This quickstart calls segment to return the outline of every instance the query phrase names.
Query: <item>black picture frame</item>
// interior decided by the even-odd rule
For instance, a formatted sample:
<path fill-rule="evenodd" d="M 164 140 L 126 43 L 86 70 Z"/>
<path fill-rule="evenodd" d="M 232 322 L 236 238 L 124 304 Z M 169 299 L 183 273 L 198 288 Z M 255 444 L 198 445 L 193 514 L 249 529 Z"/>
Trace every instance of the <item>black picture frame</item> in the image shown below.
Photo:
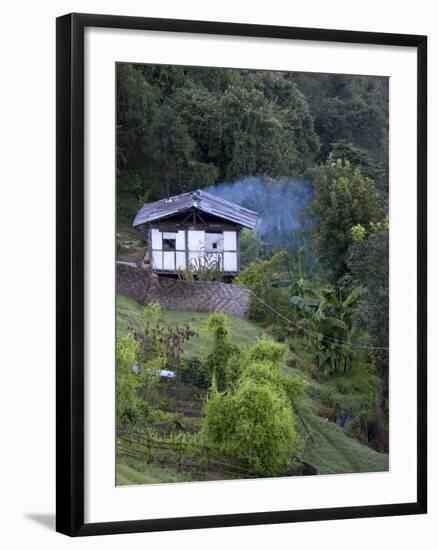
<path fill-rule="evenodd" d="M 416 514 L 427 513 L 427 418 L 426 409 L 427 387 L 427 315 L 426 199 L 427 133 L 427 36 L 228 23 L 73 13 L 57 18 L 57 98 L 56 102 L 57 132 L 56 170 L 57 184 L 57 355 L 56 389 L 57 393 L 56 453 L 57 467 L 56 530 L 70 536 L 78 536 L 248 525 Z M 411 47 L 417 50 L 417 215 L 418 231 L 417 254 L 417 293 L 418 305 L 417 328 L 417 425 L 417 500 L 407 503 L 286 511 L 169 518 L 99 523 L 84 523 L 84 259 L 84 31 L 85 27 L 97 27 L 270 38 Z"/>

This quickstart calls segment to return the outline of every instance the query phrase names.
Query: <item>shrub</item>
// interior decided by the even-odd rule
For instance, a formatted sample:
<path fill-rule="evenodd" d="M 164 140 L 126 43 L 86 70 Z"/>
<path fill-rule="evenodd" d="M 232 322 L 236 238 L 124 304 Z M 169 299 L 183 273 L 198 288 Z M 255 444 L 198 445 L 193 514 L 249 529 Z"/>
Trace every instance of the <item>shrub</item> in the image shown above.
<path fill-rule="evenodd" d="M 209 315 L 206 324 L 206 328 L 207 332 L 213 336 L 214 343 L 214 347 L 221 343 L 226 341 L 228 337 L 229 331 L 229 320 L 226 314 L 219 311 L 217 311 Z"/>
<path fill-rule="evenodd" d="M 295 376 L 291 376 L 284 373 L 280 370 L 274 367 L 272 363 L 266 361 L 264 362 L 255 362 L 250 364 L 244 371 L 240 380 L 241 383 L 247 380 L 251 380 L 259 384 L 270 384 L 275 388 L 278 393 L 282 393 L 289 401 L 295 404 L 299 401 L 307 387 L 308 383 L 302 378 Z"/>
<path fill-rule="evenodd" d="M 287 348 L 285 345 L 266 338 L 260 338 L 250 349 L 248 352 L 248 362 L 260 362 L 267 361 L 271 362 L 274 367 L 279 368 L 286 362 Z"/>
<path fill-rule="evenodd" d="M 242 360 L 243 355 L 239 346 L 235 344 L 226 342 L 220 342 L 208 356 L 206 362 L 206 368 L 209 374 L 210 383 L 215 376 L 218 389 L 222 391 L 226 390 L 233 381 L 236 381 L 240 372 L 243 367 Z M 235 370 L 237 366 L 237 372 Z"/>
<path fill-rule="evenodd" d="M 244 371 L 240 379 L 240 383 L 250 380 L 258 384 L 272 384 L 278 391 L 283 392 L 282 380 L 283 378 L 282 373 L 269 362 L 267 361 L 251 363 Z"/>
<path fill-rule="evenodd" d="M 295 422 L 287 398 L 270 383 L 259 383 L 249 378 L 242 382 L 236 392 L 220 394 L 214 386 L 210 397 L 205 406 L 201 435 L 204 444 L 217 451 L 248 466 L 254 473 L 261 475 L 276 475 L 288 472 L 299 460 L 302 450 L 302 442 L 295 428 Z"/>
<path fill-rule="evenodd" d="M 286 315 L 288 314 L 289 304 L 289 296 L 287 290 L 276 284 L 284 278 L 284 271 L 287 258 L 287 252 L 283 250 L 276 253 L 268 260 L 262 261 L 258 260 L 251 263 L 250 266 L 239 274 L 233 283 L 242 285 L 250 289 L 259 298 L 269 305 L 268 307 L 258 299 L 252 300 L 251 313 L 251 317 L 258 322 L 266 326 L 273 324 L 279 324 L 280 319 L 270 308 Z"/>
<path fill-rule="evenodd" d="M 210 384 L 214 376 L 220 392 L 226 389 L 237 380 L 241 372 L 242 360 L 242 349 L 237 345 L 230 342 L 228 338 L 229 332 L 229 319 L 227 315 L 222 312 L 217 311 L 209 315 L 206 324 L 206 329 L 213 337 L 213 346 L 206 360 L 206 368 L 209 374 Z"/>
<path fill-rule="evenodd" d="M 209 389 L 211 382 L 211 374 L 206 363 L 196 358 L 187 359 L 182 362 L 179 370 L 182 382 L 186 384 L 192 385 L 202 389 Z"/>
<path fill-rule="evenodd" d="M 138 391 L 142 384 L 142 376 L 133 372 L 131 367 L 136 363 L 139 347 L 138 343 L 131 334 L 117 340 L 116 353 L 116 380 L 117 402 L 117 419 L 120 424 L 135 422 L 145 411 L 144 403 L 138 395 Z"/>
<path fill-rule="evenodd" d="M 135 325 L 129 327 L 130 332 L 137 341 L 139 345 L 138 354 L 139 359 L 144 363 L 146 363 L 153 359 L 158 359 L 162 362 L 160 368 L 167 368 L 176 370 L 179 366 L 184 349 L 184 344 L 191 339 L 196 334 L 190 325 L 178 325 L 174 327 L 168 325 L 162 318 L 162 309 L 160 303 L 151 303 L 143 308 L 139 316 Z"/>

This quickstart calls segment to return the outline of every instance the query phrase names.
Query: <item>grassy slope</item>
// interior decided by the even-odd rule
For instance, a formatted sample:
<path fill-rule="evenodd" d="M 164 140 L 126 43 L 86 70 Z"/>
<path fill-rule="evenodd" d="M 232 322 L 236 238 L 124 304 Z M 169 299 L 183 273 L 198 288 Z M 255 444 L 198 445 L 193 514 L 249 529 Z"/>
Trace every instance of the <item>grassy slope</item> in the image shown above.
<path fill-rule="evenodd" d="M 332 422 L 328 422 L 315 413 L 317 403 L 314 398 L 307 396 L 301 415 L 313 438 L 307 438 L 304 460 L 317 468 L 319 474 L 334 474 L 356 472 L 384 471 L 388 470 L 388 455 L 379 453 L 349 437 Z M 163 315 L 164 319 L 171 325 L 190 323 L 199 334 L 186 345 L 186 356 L 206 356 L 211 345 L 210 337 L 203 331 L 202 326 L 208 317 L 208 313 L 185 311 L 174 311 L 164 310 Z M 160 483 L 160 482 L 187 481 L 187 477 L 172 470 L 165 470 L 149 465 L 140 472 L 130 465 L 120 462 L 117 467 L 119 484 Z M 230 317 L 232 339 L 241 345 L 248 346 L 252 344 L 258 336 L 263 335 L 263 330 L 246 320 Z M 117 324 L 118 336 L 126 333 L 129 321 L 133 319 L 141 310 L 141 306 L 132 299 L 119 295 L 117 299 Z"/>
<path fill-rule="evenodd" d="M 302 414 L 303 418 L 311 432 L 314 441 L 308 440 L 306 446 L 304 460 L 317 468 L 319 475 L 329 474 L 360 472 L 388 471 L 388 455 L 379 453 L 348 436 L 332 422 L 327 421 L 308 408 Z"/>
<path fill-rule="evenodd" d="M 171 326 L 185 324 L 189 324 L 193 326 L 197 332 L 197 336 L 191 339 L 185 346 L 185 353 L 187 357 L 198 356 L 205 356 L 211 348 L 212 344 L 212 337 L 204 331 L 202 326 L 205 322 L 209 314 L 204 312 L 187 311 L 163 310 L 163 319 Z M 240 318 L 230 316 L 231 331 L 231 339 L 240 345 L 249 347 L 257 338 L 263 334 L 263 330 L 256 326 L 250 322 Z M 118 294 L 117 299 L 117 329 L 119 337 L 126 334 L 129 322 L 133 320 L 141 311 L 141 306 L 134 300 Z"/>
<path fill-rule="evenodd" d="M 161 483 L 179 482 L 188 481 L 190 480 L 187 475 L 181 474 L 171 469 L 161 468 L 151 465 L 142 466 L 141 471 L 126 463 L 120 461 L 117 465 L 117 486 L 130 485 L 135 485 Z"/>

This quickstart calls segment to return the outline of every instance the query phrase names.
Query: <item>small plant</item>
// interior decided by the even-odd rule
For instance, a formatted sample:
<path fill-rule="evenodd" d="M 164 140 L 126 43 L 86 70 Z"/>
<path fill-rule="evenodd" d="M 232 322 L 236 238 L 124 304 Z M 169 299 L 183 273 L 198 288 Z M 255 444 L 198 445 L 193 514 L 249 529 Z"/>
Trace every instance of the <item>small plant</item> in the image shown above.
<path fill-rule="evenodd" d="M 228 316 L 224 312 L 217 311 L 209 315 L 206 325 L 206 331 L 213 336 L 214 342 L 214 346 L 226 342 L 228 337 L 229 331 L 229 320 Z"/>
<path fill-rule="evenodd" d="M 211 382 L 211 373 L 206 363 L 197 358 L 194 358 L 185 360 L 181 363 L 179 372 L 183 383 L 195 386 L 201 389 L 209 389 Z"/>
<path fill-rule="evenodd" d="M 161 363 L 159 368 L 168 368 L 176 370 L 179 366 L 184 349 L 184 344 L 195 335 L 195 331 L 188 324 L 180 326 L 171 327 L 166 324 L 162 317 L 162 312 L 160 304 L 156 303 L 151 303 L 143 308 L 142 312 L 138 319 L 136 324 L 130 327 L 130 331 L 133 336 L 139 345 L 139 357 L 142 362 L 146 363 L 152 359 L 160 358 Z"/>
<path fill-rule="evenodd" d="M 209 316 L 205 327 L 208 333 L 212 335 L 213 339 L 213 344 L 212 349 L 207 358 L 206 363 L 207 372 L 209 373 L 210 383 L 214 376 L 218 387 L 220 391 L 225 390 L 230 385 L 237 380 L 241 370 L 240 366 L 241 364 L 242 351 L 239 346 L 229 341 L 229 319 L 227 315 L 218 311 L 213 313 Z"/>
<path fill-rule="evenodd" d="M 208 253 L 204 253 L 203 255 L 192 259 L 186 269 L 181 269 L 179 272 L 180 279 L 187 281 L 192 281 L 196 280 L 201 281 L 223 281 L 224 277 L 222 260 L 222 256 Z"/>
<path fill-rule="evenodd" d="M 210 382 L 215 376 L 217 386 L 221 392 L 226 389 L 236 381 L 242 369 L 242 365 L 243 353 L 241 349 L 238 345 L 226 341 L 222 341 L 217 344 L 207 358 L 206 363 L 206 369 L 209 374 Z"/>

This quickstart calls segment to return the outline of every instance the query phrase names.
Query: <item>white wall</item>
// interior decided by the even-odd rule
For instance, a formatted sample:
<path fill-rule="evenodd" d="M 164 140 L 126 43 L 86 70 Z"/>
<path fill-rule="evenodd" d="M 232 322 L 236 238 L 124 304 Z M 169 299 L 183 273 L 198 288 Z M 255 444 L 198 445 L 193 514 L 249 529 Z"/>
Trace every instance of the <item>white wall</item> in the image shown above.
<path fill-rule="evenodd" d="M 152 263 L 153 269 L 160 270 L 170 270 L 172 271 L 186 268 L 185 242 L 185 230 L 180 230 L 177 232 L 163 232 L 156 228 L 151 228 L 152 257 Z M 166 251 L 162 254 L 163 246 L 163 239 L 168 238 L 176 238 L 176 252 Z"/>
<path fill-rule="evenodd" d="M 183 532 L 130 535 L 72 540 L 56 534 L 46 524 L 53 525 L 54 501 L 54 397 L 55 381 L 54 372 L 55 350 L 54 345 L 55 179 L 55 20 L 56 16 L 70 11 L 214 20 L 426 34 L 430 35 L 430 152 L 438 150 L 438 127 L 436 100 L 438 93 L 438 31 L 436 25 L 435 3 L 424 0 L 414 2 L 370 0 L 359 3 L 343 0 L 302 2 L 225 0 L 207 3 L 194 0 L 145 3 L 135 1 L 59 0 L 55 2 L 17 1 L 4 4 L 1 39 L 2 75 L 0 114 L 3 152 L 0 215 L 2 242 L 2 344 L 0 398 L 2 429 L 0 515 L 2 526 L 0 538 L 3 547 L 14 550 L 27 547 L 62 550 L 68 548 L 114 549 L 119 548 L 203 549 L 244 548 L 304 548 L 325 550 L 431 549 L 436 547 L 438 508 L 437 438 L 438 404 L 436 399 L 430 401 L 430 497 L 430 516 L 403 517 Z M 436 210 L 438 169 L 430 153 L 430 197 Z M 430 248 L 430 281 L 438 279 L 438 252 L 436 245 Z M 32 219 L 32 235 L 38 235 L 38 245 L 29 246 L 29 224 L 17 222 Z M 438 290 L 434 284 L 431 288 L 431 312 L 438 307 Z M 438 371 L 434 367 L 430 372 L 430 386 L 434 391 L 438 384 Z M 438 232 L 438 216 L 433 216 L 430 228 L 431 239 Z M 438 319 L 431 316 L 431 337 L 438 332 Z M 436 364 L 436 352 L 431 348 L 431 364 Z"/>
<path fill-rule="evenodd" d="M 224 235 L 221 231 L 221 233 L 205 233 L 205 248 L 207 252 L 216 251 L 221 253 L 224 249 Z M 213 248 L 213 244 L 216 244 L 216 248 Z"/>
<path fill-rule="evenodd" d="M 187 230 L 188 257 L 189 265 L 196 269 L 201 264 L 205 261 L 207 253 L 211 261 L 217 254 L 211 254 L 213 241 L 219 244 L 217 250 L 219 252 L 225 251 L 223 257 L 223 270 L 232 272 L 237 271 L 238 264 L 237 253 L 237 233 L 234 231 L 225 231 L 219 234 L 206 233 L 204 230 Z M 186 268 L 186 256 L 184 252 L 186 248 L 185 231 L 181 230 L 176 233 L 164 232 L 156 228 L 152 228 L 151 233 L 152 249 L 151 253 L 153 269 L 160 270 L 172 271 Z M 162 241 L 167 238 L 176 238 L 176 248 L 177 252 L 171 251 L 166 251 L 162 252 L 163 246 Z"/>

